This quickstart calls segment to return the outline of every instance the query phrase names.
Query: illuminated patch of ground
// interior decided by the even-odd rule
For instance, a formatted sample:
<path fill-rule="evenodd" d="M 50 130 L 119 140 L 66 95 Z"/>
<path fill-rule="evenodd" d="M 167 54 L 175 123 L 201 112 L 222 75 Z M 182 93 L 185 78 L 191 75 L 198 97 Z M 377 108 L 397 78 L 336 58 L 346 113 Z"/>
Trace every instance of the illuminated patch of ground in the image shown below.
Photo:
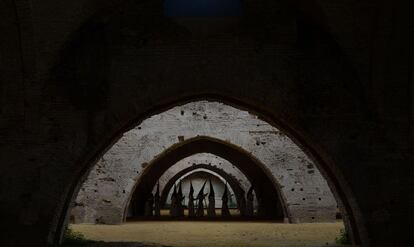
<path fill-rule="evenodd" d="M 132 222 L 121 225 L 93 225 L 79 224 L 71 226 L 73 230 L 83 233 L 87 239 L 109 242 L 133 242 L 150 243 L 170 246 L 181 247 L 197 246 L 198 247 L 217 247 L 221 246 L 230 247 L 259 247 L 276 246 L 281 247 L 306 246 L 304 247 L 342 246 L 335 244 L 335 239 L 339 234 L 340 229 L 344 227 L 342 223 L 320 223 L 298 224 L 283 224 L 267 222 L 217 222 L 177 221 L 161 221 L 155 222 L 147 221 L 145 222 Z"/>

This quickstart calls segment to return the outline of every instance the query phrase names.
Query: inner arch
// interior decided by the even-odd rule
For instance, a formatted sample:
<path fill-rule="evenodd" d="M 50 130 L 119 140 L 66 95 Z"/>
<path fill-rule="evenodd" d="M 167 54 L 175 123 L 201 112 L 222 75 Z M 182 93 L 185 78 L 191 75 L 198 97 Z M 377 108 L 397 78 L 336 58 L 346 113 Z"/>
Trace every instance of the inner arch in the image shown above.
<path fill-rule="evenodd" d="M 165 206 L 167 199 L 168 194 L 171 189 L 176 181 L 180 180 L 196 172 L 204 171 L 202 172 L 210 171 L 212 175 L 216 176 L 227 182 L 234 193 L 237 202 L 240 202 L 240 195 L 244 195 L 245 191 L 240 184 L 236 179 L 217 167 L 213 167 L 209 165 L 205 164 L 199 164 L 194 166 L 186 168 L 178 173 L 173 177 L 169 181 L 165 186 L 161 194 L 161 206 Z"/>
<path fill-rule="evenodd" d="M 286 208 L 283 202 L 282 197 L 275 181 L 271 177 L 269 173 L 261 162 L 244 150 L 237 146 L 215 138 L 204 136 L 201 136 L 185 140 L 169 148 L 148 164 L 139 180 L 137 181 L 134 193 L 134 198 L 143 198 L 138 200 L 136 208 L 138 213 L 143 214 L 145 209 L 145 200 L 152 191 L 159 177 L 170 167 L 182 159 L 197 153 L 211 153 L 223 158 L 236 166 L 251 180 L 253 185 L 257 188 L 257 198 L 260 202 L 261 208 L 258 209 L 260 215 L 266 215 L 266 217 L 277 218 L 281 219 L 288 216 Z"/>
<path fill-rule="evenodd" d="M 170 203 L 170 197 L 173 191 L 173 185 L 182 182 L 182 189 L 186 197 L 183 201 L 184 205 L 188 205 L 187 198 L 189 188 L 188 181 L 192 181 L 195 196 L 199 192 L 203 183 L 211 179 L 215 194 L 216 200 L 215 204 L 216 208 L 221 208 L 221 200 L 217 201 L 217 197 L 221 199 L 223 190 L 226 185 L 231 198 L 235 195 L 233 188 L 240 190 L 240 184 L 230 185 L 226 179 L 218 174 L 212 171 L 207 169 L 200 168 L 189 172 L 180 177 L 176 180 L 171 179 L 170 182 L 173 182 L 167 186 L 166 186 L 161 195 L 161 203 L 167 204 Z M 210 193 L 209 188 L 211 187 L 207 186 L 205 188 L 205 193 Z M 217 187 L 221 187 L 219 191 Z"/>

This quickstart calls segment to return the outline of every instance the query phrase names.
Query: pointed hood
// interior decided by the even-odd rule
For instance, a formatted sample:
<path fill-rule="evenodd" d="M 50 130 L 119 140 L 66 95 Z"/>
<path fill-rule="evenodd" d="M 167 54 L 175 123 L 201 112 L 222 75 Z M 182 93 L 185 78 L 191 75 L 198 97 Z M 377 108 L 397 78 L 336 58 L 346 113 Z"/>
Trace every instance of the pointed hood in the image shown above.
<path fill-rule="evenodd" d="M 191 179 L 190 181 L 190 188 L 189 197 L 193 198 L 194 194 L 194 190 Z"/>
<path fill-rule="evenodd" d="M 227 182 L 226 182 L 224 191 L 222 197 L 222 198 L 226 198 L 227 200 L 228 196 L 228 193 Z"/>
<path fill-rule="evenodd" d="M 253 184 L 249 189 L 247 195 L 251 195 L 253 192 Z"/>
<path fill-rule="evenodd" d="M 159 181 L 157 184 L 156 194 L 155 192 L 155 197 L 159 198 L 160 197 L 159 190 Z"/>
<path fill-rule="evenodd" d="M 171 198 L 176 198 L 177 197 L 176 186 L 174 183 L 174 187 L 173 192 L 171 196 Z"/>
<path fill-rule="evenodd" d="M 203 185 L 198 194 L 199 197 L 204 197 L 204 190 L 207 180 L 206 180 Z"/>
<path fill-rule="evenodd" d="M 215 195 L 214 189 L 211 181 L 211 177 L 209 180 L 210 191 L 209 196 L 214 197 Z"/>
<path fill-rule="evenodd" d="M 182 184 L 180 179 L 178 189 L 178 194 L 177 195 L 181 198 L 183 196 L 182 189 Z"/>

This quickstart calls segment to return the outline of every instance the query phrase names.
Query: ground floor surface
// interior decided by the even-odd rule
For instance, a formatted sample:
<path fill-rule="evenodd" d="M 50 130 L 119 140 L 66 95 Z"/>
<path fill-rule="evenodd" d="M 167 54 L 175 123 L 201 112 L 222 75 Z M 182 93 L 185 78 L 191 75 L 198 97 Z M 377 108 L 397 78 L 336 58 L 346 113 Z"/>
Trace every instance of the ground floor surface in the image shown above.
<path fill-rule="evenodd" d="M 342 246 L 335 243 L 335 239 L 339 234 L 340 230 L 344 227 L 342 222 L 328 223 L 287 224 L 268 222 L 214 222 L 192 221 L 146 221 L 142 222 L 129 222 L 122 225 L 98 225 L 74 224 L 70 226 L 73 230 L 81 233 L 88 239 L 107 242 L 93 245 L 94 246 L 123 247 L 144 246 L 205 247 L 217 247 L 221 246 L 230 247 L 266 247 L 270 246 L 285 247 L 303 247 Z"/>

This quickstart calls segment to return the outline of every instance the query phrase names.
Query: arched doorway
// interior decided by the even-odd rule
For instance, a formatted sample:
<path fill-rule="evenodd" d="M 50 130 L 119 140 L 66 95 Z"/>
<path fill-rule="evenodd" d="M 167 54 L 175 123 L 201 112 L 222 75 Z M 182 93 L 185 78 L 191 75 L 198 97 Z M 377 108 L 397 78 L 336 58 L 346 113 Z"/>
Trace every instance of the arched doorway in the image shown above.
<path fill-rule="evenodd" d="M 246 191 L 236 179 L 222 170 L 216 167 L 212 167 L 211 165 L 205 164 L 200 164 L 193 166 L 186 169 L 182 170 L 173 176 L 164 187 L 161 194 L 161 206 L 164 206 L 166 204 L 167 198 L 171 189 L 175 183 L 177 181 L 188 176 L 189 175 L 195 172 L 203 171 L 205 172 L 210 171 L 212 175 L 217 177 L 225 183 L 228 183 L 233 192 L 237 202 L 241 201 L 240 200 L 240 195 L 244 195 Z"/>
<path fill-rule="evenodd" d="M 265 27 L 263 18 L 248 25 L 246 32 L 248 37 L 263 37 L 265 50 L 275 51 L 274 44 L 284 47 L 269 55 L 271 59 L 266 59 L 254 39 L 247 38 L 248 49 L 236 52 L 238 61 L 241 57 L 250 57 L 229 68 L 223 73 L 220 69 L 227 64 L 232 64 L 232 54 L 216 61 L 222 62 L 209 66 L 202 67 L 194 75 L 167 70 L 157 71 L 164 66 L 156 61 L 167 61 L 180 71 L 183 67 L 187 68 L 189 60 L 166 53 L 167 59 L 150 59 L 136 60 L 135 66 L 128 66 L 132 57 L 137 58 L 144 57 L 149 51 L 128 49 L 131 44 L 135 46 L 138 42 L 126 42 L 127 52 L 116 52 L 120 46 L 117 39 L 110 40 L 99 48 L 109 53 L 97 52 L 101 54 L 118 54 L 111 66 L 111 71 L 105 69 L 110 59 L 104 56 L 96 59 L 95 54 L 87 54 L 85 61 L 92 61 L 90 65 L 92 69 L 78 69 L 76 62 L 85 55 L 82 51 L 94 50 L 96 40 L 102 41 L 101 37 L 121 37 L 118 21 L 122 17 L 125 23 L 132 23 L 132 29 L 140 26 L 147 16 L 145 10 L 142 16 L 134 4 L 128 3 L 120 8 L 127 7 L 122 14 L 114 13 L 108 18 L 104 18 L 105 25 L 96 27 L 96 17 L 90 26 L 86 25 L 65 48 L 61 63 L 57 64 L 58 80 L 72 88 L 83 87 L 85 81 L 95 81 L 100 89 L 111 88 L 108 112 L 100 116 L 98 107 L 106 101 L 98 97 L 96 103 L 88 106 L 89 122 L 84 126 L 93 126 L 103 118 L 116 120 L 106 122 L 105 127 L 92 128 L 94 133 L 86 144 L 85 154 L 77 153 L 82 162 L 74 172 L 75 176 L 68 178 L 66 189 L 70 195 L 60 200 L 59 213 L 67 212 L 73 195 L 79 188 L 79 177 L 84 177 L 91 166 L 120 135 L 146 118 L 169 107 L 196 99 L 205 98 L 215 99 L 256 112 L 283 130 L 314 159 L 333 188 L 334 193 L 338 193 L 356 229 L 355 219 L 359 220 L 358 225 L 363 228 L 365 223 L 354 195 L 356 189 L 346 183 L 353 177 L 345 172 L 347 164 L 356 164 L 355 160 L 341 159 L 341 152 L 337 153 L 334 147 L 346 145 L 347 141 L 327 138 L 338 129 L 362 129 L 364 120 L 361 116 L 365 108 L 360 106 L 361 87 L 348 64 L 343 63 L 341 50 L 337 50 L 335 41 L 322 30 L 311 25 L 304 32 L 301 28 L 304 22 L 297 21 L 298 27 L 294 24 L 297 18 L 288 7 L 281 2 L 272 1 L 267 3 L 275 7 L 259 6 L 264 11 L 271 21 L 281 27 L 270 30 L 260 28 Z M 66 216 L 53 220 L 55 229 L 51 231 L 51 235 L 62 230 Z M 294 37 L 305 35 L 311 41 L 312 48 L 296 42 Z M 336 116 L 341 114 L 354 117 L 352 122 L 343 123 L 341 118 L 326 118 L 327 115 Z M 222 50 L 214 49 L 203 58 L 215 56 L 222 58 Z M 68 99 L 78 105 L 84 98 L 76 94 Z M 133 68 L 143 74 L 124 73 L 126 68 Z M 97 70 L 107 72 L 97 77 L 89 74 Z M 125 76 L 120 80 L 128 83 L 120 84 L 115 74 Z M 248 13 L 252 20 L 261 11 Z M 132 92 L 142 92 L 143 88 L 146 96 L 140 97 Z M 140 16 L 140 21 L 129 22 L 126 13 L 133 20 Z M 75 77 L 67 77 L 65 71 L 72 71 Z M 143 84 L 136 83 L 137 78 L 143 78 Z M 259 51 L 251 57 L 251 49 Z M 316 4 L 310 4 L 302 9 L 308 9 Z M 164 33 L 162 28 L 156 29 L 158 33 Z M 247 63 L 253 70 L 245 69 Z M 297 89 L 299 93 L 287 94 Z M 315 9 L 309 12 L 321 14 Z M 280 39 L 280 37 L 290 37 L 293 39 Z M 336 168 L 336 164 L 342 164 L 340 169 Z M 260 36 L 259 30 L 267 35 Z M 328 109 L 319 109 L 327 105 Z M 362 228 L 361 234 L 367 234 Z M 240 52 L 247 55 L 240 57 Z M 356 239 L 360 239 L 355 231 Z M 151 42 L 150 55 L 153 47 Z M 307 104 L 311 99 L 312 105 Z M 274 10 L 281 10 L 275 14 Z M 210 73 L 214 69 L 217 73 Z M 354 218 L 356 211 L 358 216 Z"/>
<path fill-rule="evenodd" d="M 285 200 L 288 204 L 289 218 L 292 222 L 330 222 L 335 220 L 336 208 L 336 203 L 328 185 L 310 158 L 281 131 L 254 115 L 219 102 L 203 101 L 197 101 L 178 106 L 148 118 L 137 126 L 123 134 L 122 138 L 112 146 L 92 170 L 90 175 L 83 185 L 76 201 L 77 205 L 76 210 L 83 212 L 87 219 L 80 213 L 75 214 L 75 219 L 80 215 L 79 223 L 119 224 L 123 222 L 123 210 L 129 202 L 129 197 L 136 183 L 140 180 L 149 164 L 168 148 L 178 145 L 183 141 L 200 136 L 211 137 L 236 146 L 244 150 L 264 165 L 274 183 L 278 182 Z M 193 163 L 202 163 L 213 164 L 232 173 L 237 177 L 246 177 L 243 173 L 227 160 L 214 155 L 206 156 L 201 153 L 189 156 L 168 168 L 164 173 L 170 173 L 170 169 L 184 169 Z M 161 176 L 161 188 L 165 182 Z"/>
<path fill-rule="evenodd" d="M 317 51 L 308 54 L 305 46 L 297 49 L 295 41 L 287 40 L 287 49 L 279 49 L 285 51 L 292 51 L 292 53 L 276 54 L 275 58 L 287 58 L 279 63 L 271 59 L 263 59 L 259 52 L 255 59 L 239 64 L 248 64 L 253 68 L 272 68 L 264 71 L 249 71 L 240 66 L 236 66 L 225 73 L 211 74 L 206 73 L 212 69 L 200 69 L 205 72 L 202 77 L 198 72 L 196 77 L 182 78 L 183 73 L 173 75 L 170 71 L 156 71 L 156 69 L 166 67 L 152 62 L 156 60 L 145 60 L 144 65 L 139 65 L 140 71 L 151 71 L 148 76 L 144 76 L 146 82 L 154 83 L 145 89 L 147 93 L 151 95 L 151 100 L 143 104 L 145 100 L 136 102 L 136 95 L 131 92 L 141 92 L 140 88 L 132 91 L 130 87 L 124 88 L 127 84 L 111 87 L 111 99 L 122 98 L 121 102 L 134 102 L 124 109 L 121 108 L 129 104 L 119 104 L 115 102 L 109 113 L 106 117 L 121 120 L 106 128 L 108 135 L 104 137 L 100 130 L 94 129 L 99 133 L 96 137 L 99 143 L 105 143 L 98 146 L 91 147 L 88 157 L 80 160 L 85 160 L 84 166 L 90 165 L 92 160 L 101 156 L 105 149 L 127 129 L 153 114 L 178 103 L 201 97 L 210 97 L 229 102 L 236 106 L 241 106 L 256 112 L 275 123 L 289 134 L 296 142 L 304 147 L 316 160 L 321 159 L 318 163 L 325 164 L 328 168 L 321 170 L 328 173 L 336 170 L 330 166 L 338 162 L 346 164 L 353 163 L 336 159 L 332 161 L 329 154 L 336 152 L 329 147 L 337 146 L 317 142 L 321 132 L 320 126 L 328 127 L 334 132 L 335 128 L 341 125 L 335 120 L 327 121 L 325 113 L 330 114 L 332 108 L 338 109 L 345 114 L 356 113 L 352 116 L 358 116 L 360 99 L 355 95 L 360 95 L 359 87 L 349 70 L 346 64 L 338 62 L 338 53 L 333 53 L 328 49 L 336 49 L 331 45 L 332 40 L 318 30 L 311 29 L 310 32 L 298 34 L 308 35 L 313 44 L 328 44 L 314 47 Z M 309 108 L 306 103 L 314 94 L 305 89 L 300 97 L 290 97 L 285 93 L 295 90 L 295 88 L 302 89 L 301 85 L 307 85 L 313 88 L 312 92 L 318 92 L 326 89 L 321 80 L 325 82 L 337 81 L 340 87 L 333 87 L 331 92 L 317 96 L 314 110 Z M 107 22 L 114 25 L 109 25 L 104 28 L 92 33 L 88 32 L 80 32 L 79 36 L 93 36 L 99 41 L 102 33 L 109 34 L 120 31 L 116 25 L 116 14 Z M 117 57 L 111 72 L 117 71 L 121 74 L 136 82 L 137 75 L 122 73 L 125 61 L 131 62 L 131 57 Z M 69 56 L 62 56 L 63 64 L 58 64 L 58 68 L 71 68 L 72 63 L 78 61 L 70 57 L 80 53 L 70 52 L 74 49 L 78 51 L 78 46 L 74 45 L 64 49 Z M 353 198 L 353 190 L 347 189 L 346 180 L 338 175 L 333 180 L 342 181 L 332 187 L 339 187 L 339 183 L 343 188 L 337 191 L 346 191 L 348 197 Z M 287 21 L 274 23 L 290 24 L 295 20 L 290 11 L 280 11 L 283 15 L 272 15 Z M 164 81 L 159 77 L 168 78 L 169 85 L 180 85 L 184 81 L 183 87 L 173 91 L 170 87 L 164 87 Z M 265 40 L 280 41 L 278 31 L 266 36 Z M 94 81 L 95 76 L 89 76 L 88 72 L 82 74 L 83 68 L 79 74 L 81 78 Z M 292 31 L 292 37 L 295 37 L 295 31 L 299 30 L 293 25 L 289 28 L 276 30 Z M 319 114 L 318 109 L 320 105 L 330 105 L 329 109 L 322 110 L 323 114 Z M 183 60 L 179 63 L 175 63 L 176 67 L 185 66 L 188 61 Z M 83 45 L 81 50 L 86 50 L 93 41 Z M 116 42 L 109 41 L 109 44 L 114 45 L 115 49 L 119 47 Z M 333 98 L 337 100 L 338 107 L 332 106 Z M 354 212 L 359 210 L 357 204 L 352 204 Z M 258 81 L 259 86 L 252 86 L 251 81 Z M 103 62 L 96 65 L 100 68 L 108 64 Z M 298 65 L 301 71 L 303 64 L 304 73 L 298 72 L 296 65 Z M 268 8 L 267 16 L 272 12 L 276 8 Z M 318 54 L 317 63 L 308 62 L 316 60 L 313 54 Z M 61 225 L 65 222 L 61 219 L 57 221 L 57 225 Z M 64 205 L 68 205 L 70 201 L 66 197 Z M 266 65 L 257 64 L 256 61 L 263 61 Z M 281 77 L 275 76 L 275 71 L 280 72 Z M 157 92 L 158 98 L 153 98 L 153 92 Z M 78 177 L 86 171 L 77 171 Z M 361 220 L 360 225 L 364 226 L 362 217 L 356 217 Z M 91 112 L 95 111 L 95 105 L 91 105 Z M 294 66 L 283 61 L 293 61 Z M 62 79 L 62 83 L 70 81 L 71 79 Z M 226 64 L 232 64 L 227 60 L 222 60 Z M 350 123 L 347 129 L 354 129 Z M 318 68 L 307 66 L 311 63 Z M 240 76 L 236 75 L 241 72 L 247 72 Z M 355 124 L 355 128 L 360 128 L 360 124 Z M 103 75 L 104 79 L 113 77 Z M 350 204 L 347 211 L 352 212 Z M 144 54 L 133 55 L 137 58 Z M 104 57 L 98 61 L 107 61 Z M 160 59 L 164 61 L 173 61 L 168 59 Z M 73 185 L 71 191 L 78 187 Z M 314 118 L 315 124 L 309 121 Z M 209 55 L 217 54 L 209 51 Z M 167 88 L 168 93 L 161 90 Z M 78 184 L 74 180 L 70 184 Z M 92 53 L 91 61 L 95 60 Z M 255 79 L 260 74 L 260 80 Z M 275 84 L 276 90 L 271 90 Z M 286 8 L 282 4 L 280 9 Z M 106 51 L 105 46 L 100 47 Z M 250 13 L 253 17 L 256 13 Z M 248 43 L 249 48 L 253 44 Z M 219 68 L 221 64 L 215 64 Z M 154 68 L 154 71 L 146 68 Z M 225 77 L 226 83 L 222 83 Z M 267 83 L 271 81 L 277 84 Z M 64 84 L 73 85 L 70 82 Z M 188 81 L 191 85 L 185 85 Z M 137 14 L 133 13 L 135 19 Z M 64 63 L 69 61 L 69 65 Z M 112 98 L 112 94 L 117 96 Z M 259 30 L 255 28 L 250 30 Z M 266 44 L 275 44 L 271 42 Z M 102 139 L 97 137 L 101 135 Z"/>
<path fill-rule="evenodd" d="M 7 116 L 13 116 L 13 133 L 20 133 L 4 139 L 7 147 L 6 163 L 11 162 L 5 169 L 6 182 L 16 189 L 5 195 L 11 199 L 4 204 L 6 215 L 5 222 L 13 222 L 22 215 L 35 215 L 28 223 L 24 217 L 9 227 L 30 237 L 29 241 L 41 244 L 57 242 L 72 198 L 76 194 L 79 182 L 98 157 L 128 128 L 159 110 L 158 102 L 168 105 L 192 96 L 217 93 L 234 103 L 261 113 L 286 128 L 291 136 L 315 156 L 343 200 L 352 220 L 359 228 L 364 244 L 387 245 L 401 237 L 400 228 L 405 219 L 402 213 L 409 212 L 409 206 L 395 203 L 399 196 L 409 194 L 410 180 L 400 174 L 408 174 L 412 154 L 403 142 L 410 143 L 408 138 L 393 139 L 395 132 L 400 137 L 408 131 L 394 130 L 396 117 L 401 120 L 400 124 L 409 130 L 408 103 L 403 93 L 394 95 L 381 92 L 395 85 L 394 75 L 400 75 L 400 90 L 408 89 L 406 81 L 399 62 L 387 69 L 387 54 L 396 57 L 404 51 L 405 43 L 396 45 L 402 39 L 409 41 L 405 18 L 391 18 L 395 32 L 384 38 L 380 28 L 373 30 L 372 39 L 359 38 L 360 34 L 349 30 L 367 30 L 396 13 L 403 13 L 403 4 L 397 4 L 394 9 L 387 4 L 373 3 L 374 12 L 366 12 L 366 6 L 329 2 L 293 1 L 299 13 L 289 12 L 292 16 L 303 18 L 302 22 L 320 28 L 320 33 L 311 28 L 298 29 L 298 34 L 309 37 L 297 41 L 298 46 L 305 45 L 303 49 L 293 46 L 295 51 L 305 51 L 303 56 L 274 56 L 290 59 L 286 67 L 297 66 L 302 73 L 294 73 L 295 81 L 279 73 L 278 64 L 264 63 L 260 66 L 255 66 L 255 61 L 264 61 L 254 54 L 248 64 L 256 67 L 268 66 L 275 76 L 272 80 L 250 69 L 251 78 L 234 83 L 223 75 L 221 80 L 210 80 L 208 85 L 195 81 L 193 77 L 179 78 L 161 85 L 154 83 L 144 75 L 147 70 L 137 68 L 133 61 L 121 71 L 100 70 L 99 64 L 119 64 L 119 58 L 87 56 L 91 74 L 97 73 L 97 78 L 78 70 L 86 52 L 98 47 L 106 52 L 109 45 L 93 34 L 94 28 L 76 32 L 86 23 L 105 24 L 113 22 L 119 12 L 130 9 L 117 1 L 117 9 L 112 5 L 73 3 L 67 8 L 68 13 L 60 15 L 50 12 L 48 3 L 32 6 L 23 2 L 17 6 L 5 4 L 4 12 L 9 16 L 7 28 L 12 49 L 5 50 L 9 68 L 26 67 L 20 72 L 7 74 L 12 78 L 5 88 L 8 95 L 22 95 L 23 90 L 17 89 L 13 84 L 18 81 L 25 89 L 27 102 L 39 102 L 34 109 L 27 110 L 26 104 L 18 104 L 17 110 L 6 111 Z M 75 66 L 64 66 L 60 76 L 70 80 L 46 79 L 55 76 L 48 73 L 60 56 L 60 44 L 71 43 L 76 36 L 82 36 L 68 53 L 75 54 L 75 59 L 69 59 Z M 275 43 L 279 40 L 260 29 L 252 24 L 257 35 L 266 41 Z M 369 110 L 367 99 L 377 99 L 379 115 Z M 57 32 L 51 32 L 47 22 L 30 20 L 49 20 L 52 16 L 57 19 L 52 25 Z M 344 94 L 354 95 L 347 99 L 336 96 L 334 87 Z M 388 215 L 383 224 L 374 219 L 376 215 Z M 375 59 L 362 55 L 361 50 L 371 51 Z M 358 22 L 348 21 L 349 13 L 353 13 Z M 323 66 L 345 60 L 349 62 L 335 66 Z M 378 191 L 370 185 L 380 185 L 384 190 Z M 123 42 L 134 46 L 146 42 Z M 13 235 L 10 241 L 18 241 L 20 235 Z M 129 70 L 140 71 L 128 78 Z M 383 152 L 389 148 L 395 151 L 393 155 Z M 342 73 L 354 76 L 341 80 Z M 20 28 L 12 23 L 19 23 L 28 28 Z M 165 74 L 156 79 L 171 78 Z M 401 189 L 395 194 L 395 183 Z M 258 41 L 258 54 L 263 49 Z M 45 41 L 56 45 L 45 46 Z M 277 23 L 273 18 L 267 23 Z M 134 1 L 118 1 L 129 4 Z M 40 83 L 24 83 L 33 80 Z M 20 154 L 25 149 L 25 158 Z M 338 45 L 334 50 L 330 44 Z M 145 56 L 142 60 L 153 60 Z M 335 113 L 324 108 L 335 109 Z M 279 37 L 286 37 L 281 31 Z M 314 74 L 306 75 L 312 69 Z M 43 198 L 57 198 L 48 201 Z M 397 142 L 388 144 L 390 139 Z M 333 54 L 329 59 L 325 54 Z M 177 62 L 171 59 L 170 64 Z"/>
<path fill-rule="evenodd" d="M 264 165 L 245 151 L 238 147 L 215 138 L 199 136 L 191 139 L 185 140 L 171 147 L 165 151 L 154 160 L 147 165 L 140 179 L 135 186 L 134 195 L 137 203 L 136 208 L 137 212 L 144 212 L 146 199 L 153 189 L 160 176 L 170 167 L 180 160 L 191 155 L 198 153 L 211 153 L 221 157 L 229 161 L 240 169 L 252 182 L 257 189 L 257 197 L 261 202 L 263 213 L 269 217 L 282 218 L 288 215 L 286 211 L 286 207 L 281 200 L 282 196 L 277 186 L 270 176 L 271 176 L 265 169 Z"/>

